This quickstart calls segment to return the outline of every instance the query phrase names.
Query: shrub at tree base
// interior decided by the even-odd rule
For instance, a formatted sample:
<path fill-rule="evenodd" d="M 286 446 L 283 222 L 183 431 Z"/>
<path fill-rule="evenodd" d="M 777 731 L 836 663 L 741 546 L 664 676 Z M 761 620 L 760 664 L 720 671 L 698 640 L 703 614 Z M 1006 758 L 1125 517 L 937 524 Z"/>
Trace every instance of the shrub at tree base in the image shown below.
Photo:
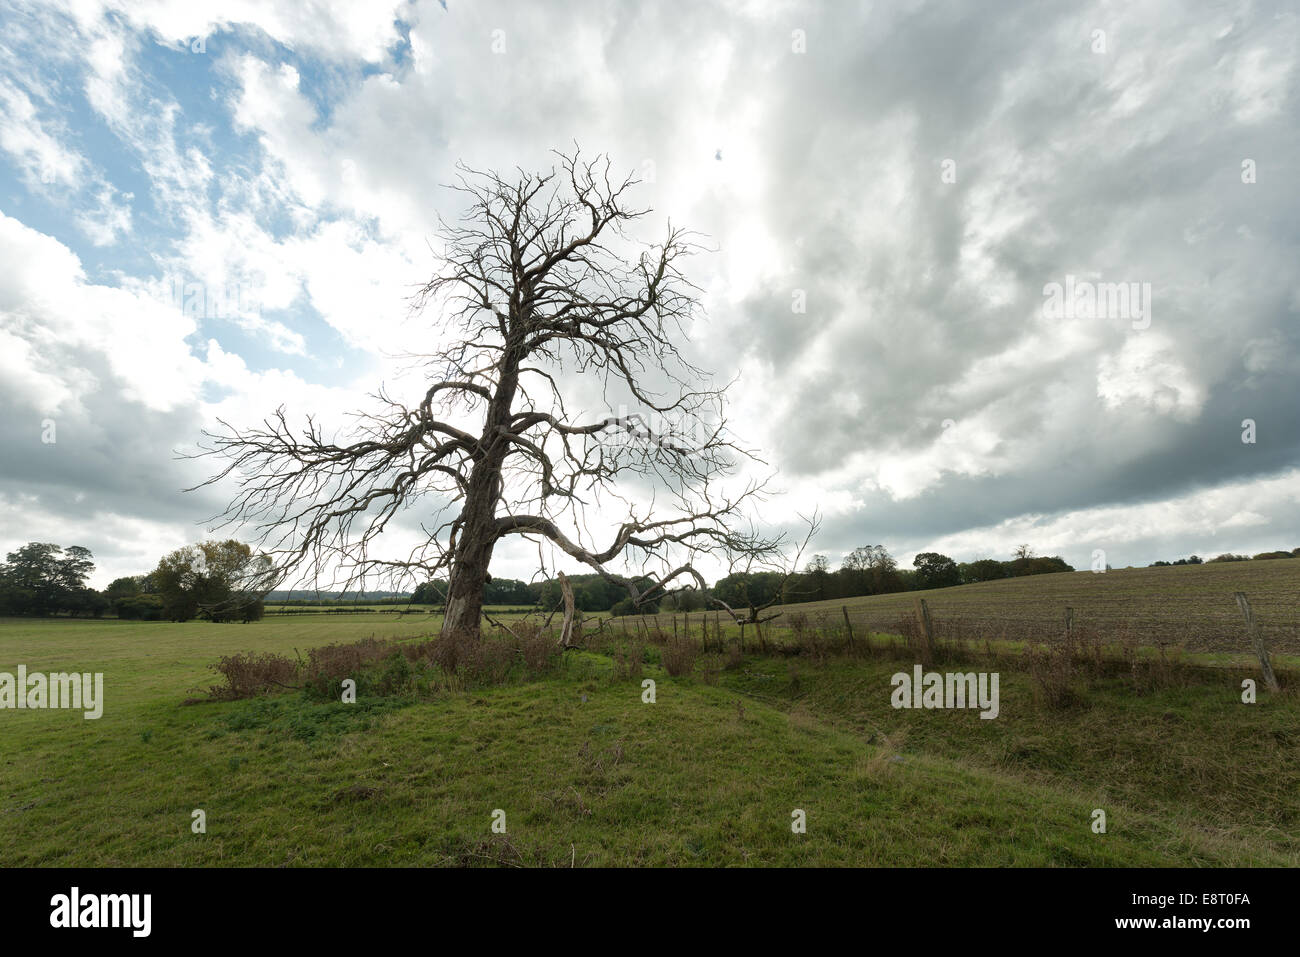
<path fill-rule="evenodd" d="M 190 699 L 190 703 L 244 699 L 287 690 L 300 690 L 313 700 L 340 701 L 345 679 L 354 680 L 357 697 L 408 695 L 439 688 L 500 685 L 513 678 L 536 677 L 553 670 L 563 655 L 554 635 L 533 624 L 520 622 L 513 625 L 514 634 L 484 636 L 477 642 L 439 638 L 413 642 L 401 642 L 369 638 L 353 643 L 328 645 L 310 649 L 305 660 L 294 661 L 282 655 L 250 652 L 223 657 L 211 667 L 226 679 L 225 685 L 212 685 L 205 699 Z M 454 668 L 447 668 L 444 662 L 454 662 Z"/>

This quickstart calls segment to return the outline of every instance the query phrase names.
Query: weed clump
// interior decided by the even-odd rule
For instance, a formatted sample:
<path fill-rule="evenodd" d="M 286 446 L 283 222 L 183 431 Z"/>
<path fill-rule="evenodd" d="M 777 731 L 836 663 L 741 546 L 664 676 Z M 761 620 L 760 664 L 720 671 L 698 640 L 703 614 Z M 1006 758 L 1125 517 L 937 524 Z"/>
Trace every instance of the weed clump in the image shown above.
<path fill-rule="evenodd" d="M 210 667 L 224 677 L 225 685 L 211 685 L 208 690 L 210 700 L 228 701 L 244 699 L 267 693 L 295 687 L 298 671 L 298 664 L 284 655 L 248 652 L 239 654 L 224 656 L 215 664 Z"/>
<path fill-rule="evenodd" d="M 613 660 L 612 680 L 616 681 L 629 680 L 639 681 L 642 677 L 645 654 L 645 647 L 642 643 L 634 641 L 614 651 Z"/>
<path fill-rule="evenodd" d="M 678 639 L 666 642 L 662 647 L 661 660 L 664 668 L 670 676 L 677 677 L 688 674 L 693 670 L 697 654 L 697 649 L 693 642 Z"/>
<path fill-rule="evenodd" d="M 1024 667 L 1032 682 L 1036 701 L 1053 710 L 1061 710 L 1081 703 L 1081 698 L 1072 685 L 1076 676 L 1075 661 L 1075 643 L 1067 639 L 1026 644 L 1022 655 Z"/>
<path fill-rule="evenodd" d="M 529 622 L 521 622 L 513 627 L 514 635 L 518 643 L 520 655 L 529 674 L 542 675 L 553 670 L 561 655 L 561 650 L 553 636 L 543 631 L 539 625 Z"/>

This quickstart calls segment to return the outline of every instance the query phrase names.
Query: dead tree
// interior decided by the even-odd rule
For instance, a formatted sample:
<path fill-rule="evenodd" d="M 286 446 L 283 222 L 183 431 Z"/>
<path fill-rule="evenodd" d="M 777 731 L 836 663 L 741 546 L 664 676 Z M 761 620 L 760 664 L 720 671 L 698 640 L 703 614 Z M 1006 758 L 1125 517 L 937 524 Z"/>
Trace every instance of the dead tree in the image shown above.
<path fill-rule="evenodd" d="M 309 416 L 300 432 L 291 428 L 283 408 L 254 428 L 207 433 L 203 452 L 230 460 L 206 485 L 234 475 L 240 490 L 219 521 L 255 525 L 283 572 L 342 569 L 349 584 L 381 572 L 403 582 L 448 577 L 443 636 L 478 638 L 483 594 L 495 545 L 512 534 L 545 543 L 621 585 L 638 605 L 683 587 L 705 587 L 695 566 L 701 554 L 767 556 L 781 543 L 758 535 L 742 515 L 765 488 L 762 480 L 729 487 L 742 460 L 758 458 L 733 442 L 726 429 L 722 392 L 680 352 L 699 311 L 698 290 L 682 273 L 683 261 L 701 248 L 689 232 L 669 225 L 661 243 L 637 244 L 627 228 L 649 212 L 626 205 L 635 178 L 612 179 L 609 159 L 585 161 L 576 153 L 557 155 L 557 169 L 506 177 L 462 167 L 452 188 L 468 207 L 455 226 L 441 222 L 437 269 L 413 299 L 414 315 L 437 314 L 429 340 L 441 344 L 417 356 L 427 384 L 404 404 L 379 389 L 380 412 L 361 415 L 352 441 L 336 442 Z M 375 541 L 399 512 L 421 502 L 429 506 L 421 544 L 400 559 L 371 554 Z M 571 417 L 572 378 L 599 391 L 604 414 Z M 602 544 L 592 541 L 588 513 L 615 508 L 624 516 Z M 641 483 L 640 499 L 621 493 L 622 478 Z"/>
<path fill-rule="evenodd" d="M 781 616 L 782 612 L 776 612 L 761 618 L 762 613 L 774 605 L 787 603 L 791 595 L 786 592 L 789 581 L 796 574 L 804 552 L 820 527 L 820 517 L 815 513 L 804 520 L 808 530 L 791 560 L 783 562 L 777 558 L 775 549 L 761 554 L 751 551 L 732 556 L 729 574 L 737 573 L 748 576 L 756 570 L 765 571 L 776 571 L 782 574 L 773 596 L 768 601 L 759 601 L 751 595 L 748 583 L 742 583 L 741 588 L 745 604 L 736 610 L 717 597 L 711 597 L 711 602 L 726 612 L 735 624 L 740 625 L 742 637 L 745 625 L 760 626 Z M 793 597 L 800 598 L 805 596 L 801 593 L 794 593 Z"/>

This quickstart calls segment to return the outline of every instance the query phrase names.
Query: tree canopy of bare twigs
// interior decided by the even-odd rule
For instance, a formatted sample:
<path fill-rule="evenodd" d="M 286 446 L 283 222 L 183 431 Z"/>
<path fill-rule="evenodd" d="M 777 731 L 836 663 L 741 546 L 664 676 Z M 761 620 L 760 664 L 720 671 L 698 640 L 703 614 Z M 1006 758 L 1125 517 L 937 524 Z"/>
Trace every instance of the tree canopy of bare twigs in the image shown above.
<path fill-rule="evenodd" d="M 575 149 L 548 171 L 504 176 L 462 167 L 452 188 L 467 206 L 455 224 L 440 223 L 436 270 L 413 298 L 413 315 L 428 323 L 434 350 L 416 349 L 428 383 L 422 395 L 401 403 L 379 388 L 378 411 L 357 415 L 355 434 L 339 441 L 310 417 L 296 430 L 282 407 L 256 427 L 206 432 L 202 454 L 223 457 L 227 464 L 204 485 L 233 477 L 239 489 L 220 521 L 254 525 L 283 575 L 318 575 L 326 568 L 343 569 L 349 583 L 383 572 L 392 580 L 449 580 L 443 635 L 476 639 L 494 546 L 511 535 L 546 544 L 625 587 L 639 604 L 677 588 L 706 586 L 695 564 L 707 554 L 732 563 L 774 555 L 781 542 L 756 533 L 747 505 L 764 494 L 763 481 L 736 484 L 736 469 L 752 453 L 736 445 L 727 432 L 723 394 L 681 351 L 691 325 L 700 318 L 699 290 L 684 274 L 687 259 L 702 248 L 691 233 L 670 224 L 660 242 L 638 243 L 628 229 L 650 211 L 627 204 L 636 179 L 612 177 L 609 158 L 583 159 Z M 375 543 L 400 511 L 422 508 L 422 542 L 402 557 L 382 557 Z M 573 375 L 598 388 L 605 411 L 621 396 L 634 410 L 571 416 L 563 385 Z M 609 514 L 613 505 L 623 517 L 616 526 L 591 529 L 590 513 Z M 639 497 L 620 489 L 628 481 L 639 485 Z"/>

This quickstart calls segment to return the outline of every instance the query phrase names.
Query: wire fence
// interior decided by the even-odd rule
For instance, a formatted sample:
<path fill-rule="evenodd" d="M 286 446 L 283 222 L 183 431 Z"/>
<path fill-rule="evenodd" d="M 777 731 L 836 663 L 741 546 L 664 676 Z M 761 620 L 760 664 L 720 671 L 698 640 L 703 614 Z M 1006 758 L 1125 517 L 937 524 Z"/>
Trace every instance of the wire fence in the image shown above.
<path fill-rule="evenodd" d="M 958 629 L 967 640 L 1024 642 L 1051 640 L 1065 635 L 1067 608 L 1074 628 L 1108 642 L 1134 641 L 1145 646 L 1177 646 L 1191 652 L 1250 652 L 1250 633 L 1233 593 L 1227 592 L 1220 600 L 1191 602 L 1174 598 L 1136 601 L 1131 598 L 1088 599 L 1057 605 L 1039 601 L 1007 602 L 995 609 L 982 610 L 969 604 L 927 600 L 930 615 Z M 856 634 L 900 634 L 905 622 L 916 615 L 917 593 L 908 593 L 881 603 L 775 607 L 761 611 L 759 618 L 778 616 L 758 626 L 746 625 L 748 635 L 764 634 L 781 641 L 795 626 L 830 631 L 851 630 Z M 1260 636 L 1273 653 L 1300 655 L 1300 626 L 1297 621 L 1297 603 L 1295 595 L 1275 592 L 1250 595 L 1250 603 Z M 650 615 L 641 620 L 668 633 L 701 634 L 706 622 L 711 635 L 720 628 L 736 630 L 730 616 L 721 611 Z"/>

